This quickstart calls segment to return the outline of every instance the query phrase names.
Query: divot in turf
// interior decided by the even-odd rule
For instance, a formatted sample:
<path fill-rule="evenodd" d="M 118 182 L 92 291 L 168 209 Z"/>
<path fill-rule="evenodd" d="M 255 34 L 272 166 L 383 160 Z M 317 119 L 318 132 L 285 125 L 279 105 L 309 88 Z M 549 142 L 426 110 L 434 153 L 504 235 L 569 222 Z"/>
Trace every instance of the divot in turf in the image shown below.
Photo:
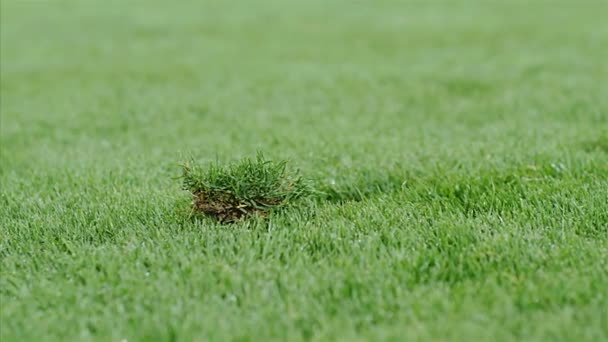
<path fill-rule="evenodd" d="M 223 166 L 216 162 L 205 166 L 197 163 L 192 160 L 182 165 L 183 189 L 189 191 L 192 196 L 192 210 L 194 215 L 202 215 L 214 218 L 223 223 L 232 223 L 253 215 L 266 216 L 271 211 L 280 209 L 289 206 L 299 199 L 312 193 L 311 189 L 298 173 L 287 168 L 287 161 L 274 162 L 266 159 L 259 152 L 255 159 L 246 158 L 240 161 Z"/>

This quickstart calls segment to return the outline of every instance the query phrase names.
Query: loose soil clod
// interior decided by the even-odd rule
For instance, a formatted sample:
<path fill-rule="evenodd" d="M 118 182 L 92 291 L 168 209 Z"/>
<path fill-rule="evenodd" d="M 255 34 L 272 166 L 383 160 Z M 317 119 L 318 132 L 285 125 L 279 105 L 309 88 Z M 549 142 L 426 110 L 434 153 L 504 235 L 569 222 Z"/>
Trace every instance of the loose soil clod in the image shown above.
<path fill-rule="evenodd" d="M 265 160 L 262 154 L 258 154 L 255 160 L 247 159 L 225 166 L 221 166 L 216 163 L 203 167 L 193 162 L 183 165 L 183 188 L 191 193 L 193 198 L 192 207 L 194 214 L 200 214 L 214 218 L 223 223 L 232 223 L 253 215 L 266 216 L 272 210 L 287 206 L 311 191 L 308 186 L 296 173 L 290 174 L 287 169 L 285 161 L 273 162 Z"/>
<path fill-rule="evenodd" d="M 221 222 L 230 223 L 238 221 L 248 215 L 257 214 L 260 216 L 266 216 L 268 211 L 262 210 L 265 208 L 257 208 L 230 196 L 224 199 L 210 199 L 204 192 L 200 191 L 193 194 L 193 207 L 194 211 L 216 218 Z M 279 200 L 270 201 L 270 205 L 279 205 Z"/>

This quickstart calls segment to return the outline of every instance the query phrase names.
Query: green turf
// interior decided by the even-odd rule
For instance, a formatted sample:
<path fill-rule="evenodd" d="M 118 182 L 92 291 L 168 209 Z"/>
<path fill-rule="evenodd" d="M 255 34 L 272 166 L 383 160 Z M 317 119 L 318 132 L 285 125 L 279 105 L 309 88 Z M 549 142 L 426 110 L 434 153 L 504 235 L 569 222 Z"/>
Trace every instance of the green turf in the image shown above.
<path fill-rule="evenodd" d="M 322 192 L 313 190 L 311 180 L 305 180 L 295 171 L 287 168 L 287 161 L 275 161 L 267 160 L 259 151 L 255 158 L 246 158 L 223 166 L 218 161 L 203 165 L 193 160 L 185 162 L 182 166 L 182 173 L 183 189 L 189 192 L 192 196 L 191 217 L 195 219 L 199 216 L 214 218 L 223 223 L 234 223 L 254 216 L 265 217 L 288 207 L 297 205 L 302 198 L 312 199 L 315 194 L 327 195 Z"/>
<path fill-rule="evenodd" d="M 1 5 L 0 322 L 1 341 L 276 340 L 581 340 L 608 340 L 608 29 L 605 19 L 608 7 L 604 1 L 322 1 L 33 1 L 1 0 Z M 271 160 L 287 159 L 328 196 L 261 219 L 225 226 L 210 220 L 188 220 L 189 194 L 181 189 L 179 162 L 190 153 L 200 162 L 240 160 L 261 150 Z"/>

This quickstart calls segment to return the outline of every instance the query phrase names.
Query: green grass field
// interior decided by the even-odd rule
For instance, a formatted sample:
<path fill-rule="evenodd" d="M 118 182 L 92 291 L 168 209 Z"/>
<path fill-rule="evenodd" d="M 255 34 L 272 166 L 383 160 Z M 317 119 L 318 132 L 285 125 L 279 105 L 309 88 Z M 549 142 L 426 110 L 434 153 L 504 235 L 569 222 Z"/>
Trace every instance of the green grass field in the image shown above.
<path fill-rule="evenodd" d="M 608 46 L 607 3 L 600 1 L 250 1 L 1 1 L 0 341 L 107 341 L 310 340 L 597 341 L 608 340 Z M 256 155 L 260 150 L 271 160 L 284 160 L 328 194 L 270 215 L 266 220 L 254 219 L 228 225 L 188 218 L 190 196 L 181 187 L 179 163 L 190 155 L 202 163 L 218 160 L 225 163 Z"/>

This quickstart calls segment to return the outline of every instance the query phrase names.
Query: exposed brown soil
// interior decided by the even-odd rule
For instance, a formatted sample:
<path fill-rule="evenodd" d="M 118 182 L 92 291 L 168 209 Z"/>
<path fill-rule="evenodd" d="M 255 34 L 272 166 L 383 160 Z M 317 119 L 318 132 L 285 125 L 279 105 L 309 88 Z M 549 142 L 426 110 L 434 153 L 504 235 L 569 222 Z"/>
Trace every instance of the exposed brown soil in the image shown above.
<path fill-rule="evenodd" d="M 254 214 L 261 216 L 266 216 L 269 208 L 278 205 L 281 200 L 275 199 L 270 199 L 263 201 L 266 206 L 260 206 L 256 207 L 250 204 L 240 201 L 228 194 L 221 196 L 213 196 L 212 198 L 203 192 L 197 192 L 193 194 L 193 209 L 194 211 L 214 218 L 223 223 L 232 223 Z"/>

